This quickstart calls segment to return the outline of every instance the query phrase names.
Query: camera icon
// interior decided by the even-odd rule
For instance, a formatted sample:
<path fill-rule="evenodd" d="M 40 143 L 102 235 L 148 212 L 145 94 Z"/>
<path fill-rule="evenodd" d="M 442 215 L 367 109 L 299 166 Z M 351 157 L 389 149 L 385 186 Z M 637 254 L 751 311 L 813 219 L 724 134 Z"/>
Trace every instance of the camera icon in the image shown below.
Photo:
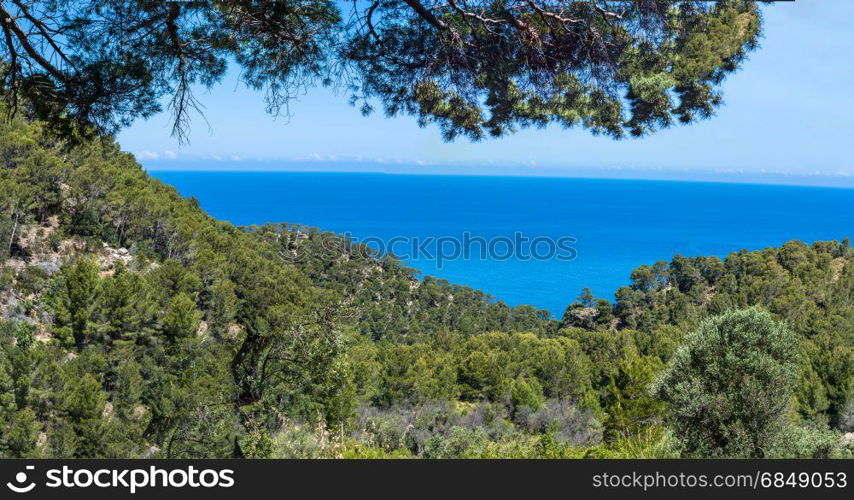
<path fill-rule="evenodd" d="M 33 481 L 25 485 L 28 479 L 27 473 L 22 471 L 23 472 L 18 472 L 15 476 L 15 483 L 7 482 L 7 487 L 12 491 L 16 493 L 26 493 L 30 491 L 35 488 L 36 485 Z M 34 466 L 29 465 L 24 468 L 28 471 L 34 470 Z"/>

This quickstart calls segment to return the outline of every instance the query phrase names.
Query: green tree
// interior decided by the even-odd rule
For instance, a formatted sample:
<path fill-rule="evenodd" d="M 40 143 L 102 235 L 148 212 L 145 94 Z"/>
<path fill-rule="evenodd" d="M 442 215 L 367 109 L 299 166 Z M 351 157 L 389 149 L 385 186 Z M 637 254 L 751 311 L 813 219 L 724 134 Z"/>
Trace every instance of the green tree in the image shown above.
<path fill-rule="evenodd" d="M 63 316 L 63 322 L 69 326 L 75 343 L 81 349 L 86 342 L 89 331 L 89 323 L 95 302 L 94 298 L 98 283 L 98 266 L 90 260 L 82 259 L 76 263 L 63 269 L 62 274 L 62 287 L 60 291 L 59 306 L 59 316 Z"/>
<path fill-rule="evenodd" d="M 532 411 L 536 411 L 543 405 L 544 401 L 542 387 L 535 377 L 519 377 L 510 381 L 509 388 L 509 401 L 511 412 L 515 414 L 523 408 L 527 408 Z"/>
<path fill-rule="evenodd" d="M 657 395 L 669 404 L 670 420 L 687 456 L 712 457 L 764 457 L 766 449 L 782 429 L 782 419 L 789 403 L 798 373 L 798 338 L 785 326 L 775 321 L 768 312 L 755 308 L 730 312 L 704 321 L 695 331 L 688 335 L 682 347 L 677 351 L 655 389 Z"/>
<path fill-rule="evenodd" d="M 34 204 L 32 200 L 33 196 L 33 190 L 30 186 L 0 178 L 0 249 L 0 260 L 4 260 L 12 251 L 17 237 L 20 233 L 21 225 L 28 221 L 31 210 Z"/>
<path fill-rule="evenodd" d="M 29 408 L 23 408 L 13 414 L 6 428 L 0 441 L 3 447 L 10 457 L 19 458 L 34 458 L 38 457 L 37 443 L 39 434 L 43 426 L 37 419 L 35 412 Z"/>
<path fill-rule="evenodd" d="M 167 304 L 161 323 L 161 327 L 164 334 L 171 340 L 175 340 L 193 337 L 199 329 L 201 314 L 197 309 L 195 301 L 185 294 L 180 293 L 170 299 Z"/>
<path fill-rule="evenodd" d="M 226 334 L 230 325 L 234 319 L 238 311 L 238 300 L 236 294 L 234 282 L 226 279 L 216 281 L 211 288 L 210 295 L 210 304 L 207 313 L 207 320 L 212 333 L 221 337 Z"/>
<path fill-rule="evenodd" d="M 150 331 L 148 326 L 152 321 L 154 314 L 154 309 L 146 281 L 141 274 L 128 271 L 120 264 L 115 270 L 114 275 L 101 281 L 97 301 L 97 312 L 99 328 L 104 336 L 111 340 L 144 338 Z"/>
<path fill-rule="evenodd" d="M 605 423 L 605 437 L 611 441 L 640 433 L 643 429 L 661 419 L 665 404 L 651 394 L 651 389 L 657 375 L 664 367 L 659 358 L 632 354 L 619 361 L 617 374 L 610 381 L 605 398 L 604 409 L 607 415 Z"/>
<path fill-rule="evenodd" d="M 102 416 L 105 410 L 107 396 L 101 389 L 101 385 L 93 375 L 89 373 L 78 374 L 76 370 L 68 369 L 65 373 L 65 383 L 62 389 L 58 394 L 58 409 L 65 422 L 69 424 L 77 438 L 75 457 L 103 457 L 107 440 L 104 432 Z"/>
<path fill-rule="evenodd" d="M 214 2 L 146 2 L 110 0 L 70 2 L 25 0 L 0 3 L 0 15 L 3 19 L 0 52 L 4 64 L 3 87 L 13 107 L 21 96 L 30 102 L 28 109 L 62 129 L 79 122 L 94 124 L 100 131 L 110 131 L 160 110 L 164 95 L 174 116 L 174 134 L 185 136 L 190 112 L 201 109 L 192 91 L 195 85 L 211 87 L 222 79 L 230 59 L 241 67 L 241 79 L 249 88 L 266 88 L 268 110 L 279 113 L 305 85 L 341 83 L 351 90 L 351 101 L 369 114 L 377 100 L 389 116 L 403 113 L 415 116 L 420 124 L 437 123 L 446 138 L 499 136 L 519 128 L 557 123 L 566 127 L 581 126 L 612 137 L 641 136 L 671 125 L 709 117 L 720 102 L 719 85 L 757 45 L 761 18 L 755 2 L 749 0 L 628 2 L 482 0 L 464 3 L 435 0 L 374 1 L 345 4 L 327 0 L 298 0 L 272 3 L 225 0 Z"/>

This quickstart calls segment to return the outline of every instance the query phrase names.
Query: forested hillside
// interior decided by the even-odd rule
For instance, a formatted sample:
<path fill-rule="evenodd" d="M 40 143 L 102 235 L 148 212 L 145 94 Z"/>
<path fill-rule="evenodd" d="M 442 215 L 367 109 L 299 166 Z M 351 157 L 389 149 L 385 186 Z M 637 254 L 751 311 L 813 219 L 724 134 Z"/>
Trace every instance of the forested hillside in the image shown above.
<path fill-rule="evenodd" d="M 391 258 L 376 258 L 339 236 L 292 225 L 238 228 L 207 216 L 195 202 L 147 175 L 111 138 L 66 142 L 44 132 L 42 124 L 18 119 L 0 123 L 0 452 L 7 457 L 508 457 L 849 456 L 854 413 L 851 376 L 854 369 L 854 255 L 847 240 L 738 252 L 726 257 L 680 257 L 636 269 L 613 302 L 583 293 L 559 320 L 528 306 L 510 307 L 475 290 L 416 274 Z"/>

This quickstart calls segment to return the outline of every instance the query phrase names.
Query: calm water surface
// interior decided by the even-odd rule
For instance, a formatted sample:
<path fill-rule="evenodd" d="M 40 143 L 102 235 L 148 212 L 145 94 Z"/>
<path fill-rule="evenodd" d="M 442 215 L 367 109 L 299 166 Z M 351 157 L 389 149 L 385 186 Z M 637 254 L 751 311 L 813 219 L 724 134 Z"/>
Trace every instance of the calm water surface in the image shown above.
<path fill-rule="evenodd" d="M 281 222 L 300 223 L 359 238 L 374 237 L 386 241 L 399 236 L 415 238 L 463 237 L 464 233 L 489 240 L 519 233 L 528 238 L 574 237 L 575 260 L 497 259 L 460 259 L 439 264 L 423 255 L 406 262 L 426 274 L 478 288 L 512 305 L 530 303 L 559 315 L 585 285 L 597 295 L 611 298 L 616 288 L 627 284 L 631 270 L 643 264 L 669 258 L 675 254 L 724 256 L 734 250 L 776 246 L 794 238 L 809 242 L 854 236 L 854 189 L 735 184 L 557 178 L 433 176 L 335 173 L 158 171 L 151 174 L 176 188 L 185 196 L 194 196 L 212 216 L 241 225 Z M 474 243 L 471 256 L 477 257 L 481 247 Z M 399 243 L 394 249 L 399 253 L 410 246 Z M 546 254 L 548 244 L 539 244 L 538 251 Z M 498 254 L 507 247 L 496 243 Z"/>

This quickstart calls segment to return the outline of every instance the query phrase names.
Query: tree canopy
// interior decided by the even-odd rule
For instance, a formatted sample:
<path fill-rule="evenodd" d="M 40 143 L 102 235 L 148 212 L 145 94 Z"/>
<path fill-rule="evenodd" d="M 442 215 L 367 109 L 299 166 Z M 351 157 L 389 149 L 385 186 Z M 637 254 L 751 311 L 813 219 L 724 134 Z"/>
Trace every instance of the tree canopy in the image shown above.
<path fill-rule="evenodd" d="M 239 68 L 241 81 L 250 88 L 265 90 L 268 112 L 285 114 L 292 98 L 312 85 L 338 85 L 365 114 L 379 105 L 387 115 L 414 115 L 420 124 L 436 123 L 448 141 L 462 135 L 474 140 L 508 133 L 521 128 L 555 123 L 568 127 L 580 126 L 612 137 L 641 136 L 672 125 L 709 117 L 721 102 L 719 85 L 757 44 L 761 21 L 755 1 L 739 0 L 705 2 L 669 0 L 596 1 L 586 0 L 382 0 L 343 2 L 328 0 L 138 2 L 127 0 L 3 0 L 0 4 L 0 50 L 3 94 L 13 110 L 20 108 L 62 130 L 84 123 L 101 132 L 112 132 L 138 118 L 160 112 L 164 101 L 174 120 L 173 134 L 185 139 L 192 110 L 201 110 L 192 88 L 217 85 L 232 62 Z"/>

